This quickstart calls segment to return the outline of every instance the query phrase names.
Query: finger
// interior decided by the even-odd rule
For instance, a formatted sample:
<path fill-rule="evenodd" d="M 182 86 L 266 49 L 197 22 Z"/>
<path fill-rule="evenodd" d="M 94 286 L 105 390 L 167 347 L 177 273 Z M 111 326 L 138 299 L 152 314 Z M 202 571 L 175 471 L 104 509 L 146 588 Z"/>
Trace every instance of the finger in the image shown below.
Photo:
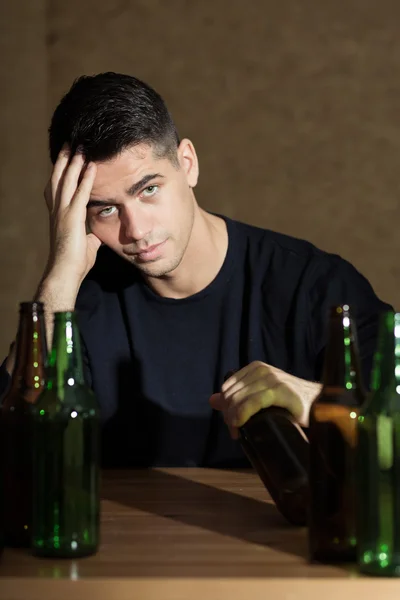
<path fill-rule="evenodd" d="M 303 411 L 302 403 L 298 395 L 288 386 L 281 382 L 273 388 L 261 391 L 247 397 L 237 404 L 232 404 L 228 410 L 226 416 L 227 422 L 238 427 L 244 424 L 252 416 L 262 409 L 272 406 L 276 406 L 286 408 L 292 415 L 297 422 L 301 418 Z"/>
<path fill-rule="evenodd" d="M 221 389 L 224 393 L 234 386 L 239 384 L 251 373 L 258 370 L 261 366 L 263 368 L 269 366 L 259 361 L 254 361 L 236 372 L 224 382 Z"/>
<path fill-rule="evenodd" d="M 102 243 L 100 239 L 92 233 L 88 233 L 90 234 L 87 234 L 87 240 L 88 248 L 90 252 L 97 253 L 98 249 L 100 248 L 101 244 Z"/>
<path fill-rule="evenodd" d="M 230 422 L 227 415 L 227 411 L 222 411 L 222 414 L 224 421 L 228 428 L 230 434 L 233 439 L 237 439 L 239 436 L 239 429 Z"/>
<path fill-rule="evenodd" d="M 70 157 L 70 151 L 68 145 L 65 144 L 59 154 L 51 175 L 48 187 L 45 192 L 46 202 L 50 211 L 59 205 L 60 197 L 64 175 L 69 163 Z"/>
<path fill-rule="evenodd" d="M 225 396 L 221 393 L 215 393 L 210 397 L 209 402 L 212 408 L 216 410 L 222 411 L 226 409 L 227 407 L 227 402 L 224 397 Z"/>
<path fill-rule="evenodd" d="M 232 438 L 233 439 L 235 440 L 239 438 L 239 429 L 236 427 L 234 427 L 228 426 L 229 432 Z"/>
<path fill-rule="evenodd" d="M 71 153 L 68 144 L 64 144 L 59 153 L 56 161 L 53 168 L 52 174 L 52 178 L 54 177 L 55 180 L 58 180 L 62 174 L 71 157 Z"/>
<path fill-rule="evenodd" d="M 277 406 L 279 401 L 280 401 L 274 390 L 262 390 L 264 391 L 254 393 L 238 404 L 233 405 L 227 410 L 225 415 L 226 423 L 230 426 L 240 427 L 246 423 L 254 414 L 258 413 L 261 409 L 270 407 L 272 405 Z"/>
<path fill-rule="evenodd" d="M 94 182 L 97 170 L 97 166 L 94 162 L 90 162 L 86 167 L 84 171 L 80 182 L 75 194 L 74 195 L 72 203 L 74 206 L 78 206 L 85 209 L 88 203 Z M 84 213 L 86 221 L 86 210 Z"/>
<path fill-rule="evenodd" d="M 248 373 L 246 377 L 231 387 L 224 395 L 230 404 L 236 404 L 240 402 L 248 396 L 265 389 L 271 389 L 275 387 L 279 384 L 279 380 L 275 374 L 264 367 L 262 371 L 258 369 Z"/>
<path fill-rule="evenodd" d="M 84 167 L 85 161 L 83 154 L 78 151 L 73 157 L 64 173 L 61 191 L 60 204 L 60 208 L 65 208 L 70 205 L 71 201 L 77 190 L 80 176 Z"/>

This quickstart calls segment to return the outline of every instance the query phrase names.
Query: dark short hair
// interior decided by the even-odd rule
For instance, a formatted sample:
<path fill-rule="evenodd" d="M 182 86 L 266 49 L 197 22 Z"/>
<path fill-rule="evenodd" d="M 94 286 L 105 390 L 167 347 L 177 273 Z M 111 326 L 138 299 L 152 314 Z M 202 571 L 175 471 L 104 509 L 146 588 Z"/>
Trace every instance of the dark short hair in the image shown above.
<path fill-rule="evenodd" d="M 51 162 L 54 164 L 64 143 L 68 143 L 73 153 L 80 146 L 87 161 L 100 161 L 113 158 L 127 148 L 144 143 L 152 146 L 157 157 L 168 157 L 173 163 L 178 164 L 176 151 L 179 144 L 179 138 L 173 121 L 164 101 L 156 91 L 146 84 L 133 76 L 111 72 L 107 72 L 91 76 L 82 76 L 75 80 L 71 88 L 62 99 L 54 112 L 49 130 L 49 145 Z"/>

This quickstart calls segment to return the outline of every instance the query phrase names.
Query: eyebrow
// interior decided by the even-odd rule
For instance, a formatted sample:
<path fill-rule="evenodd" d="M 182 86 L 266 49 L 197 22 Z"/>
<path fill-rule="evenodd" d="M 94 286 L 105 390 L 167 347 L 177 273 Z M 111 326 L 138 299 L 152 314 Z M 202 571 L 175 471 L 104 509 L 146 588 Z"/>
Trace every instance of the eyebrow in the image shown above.
<path fill-rule="evenodd" d="M 132 185 L 126 192 L 130 196 L 134 196 L 144 187 L 151 181 L 157 178 L 164 178 L 164 176 L 158 173 L 146 175 L 141 179 Z M 113 199 L 95 200 L 93 199 L 88 201 L 87 208 L 94 207 L 105 206 L 103 205 L 110 206 L 119 204 Z"/>

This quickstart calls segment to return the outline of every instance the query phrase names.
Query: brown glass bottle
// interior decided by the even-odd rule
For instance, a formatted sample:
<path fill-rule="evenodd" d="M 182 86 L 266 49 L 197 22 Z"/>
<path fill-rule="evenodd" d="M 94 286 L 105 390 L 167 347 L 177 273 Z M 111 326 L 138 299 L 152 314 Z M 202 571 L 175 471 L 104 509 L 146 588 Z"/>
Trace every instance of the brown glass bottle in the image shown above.
<path fill-rule="evenodd" d="M 14 547 L 28 547 L 30 544 L 32 509 L 32 422 L 31 407 L 36 401 L 44 387 L 45 379 L 45 364 L 47 353 L 43 308 L 43 304 L 38 302 L 25 302 L 20 304 L 20 317 L 16 345 L 16 361 L 9 390 L 3 400 L 0 410 L 0 439 L 2 475 L 4 527 L 5 544 Z"/>
<path fill-rule="evenodd" d="M 309 446 L 307 438 L 299 425 L 295 423 L 291 413 L 283 408 L 272 406 L 261 410 L 250 418 L 239 430 L 241 445 L 247 457 L 274 501 L 279 512 L 293 525 L 302 526 L 307 523 L 308 499 L 308 462 Z M 232 375 L 232 371 L 226 375 L 225 379 Z"/>
<path fill-rule="evenodd" d="M 0 477 L 0 557 L 2 553 L 4 548 L 4 514 L 3 505 L 4 499 L 3 484 L 1 476 Z"/>
<path fill-rule="evenodd" d="M 356 557 L 355 480 L 355 465 L 357 437 L 357 420 L 361 406 L 365 399 L 361 376 L 355 327 L 348 305 L 332 308 L 330 316 L 328 340 L 325 354 L 323 374 L 323 386 L 320 394 L 311 406 L 309 428 L 310 456 L 310 494 L 309 541 L 310 559 L 323 562 L 335 562 L 354 561 Z"/>

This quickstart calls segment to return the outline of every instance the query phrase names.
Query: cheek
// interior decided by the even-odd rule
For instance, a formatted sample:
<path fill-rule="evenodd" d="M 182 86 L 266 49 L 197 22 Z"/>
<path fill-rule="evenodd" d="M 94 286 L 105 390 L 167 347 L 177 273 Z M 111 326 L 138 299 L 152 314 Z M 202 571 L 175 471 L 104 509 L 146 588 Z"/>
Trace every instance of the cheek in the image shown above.
<path fill-rule="evenodd" d="M 115 222 L 107 221 L 100 221 L 96 219 L 89 219 L 88 222 L 90 231 L 104 243 L 108 245 L 115 245 L 115 242 L 118 242 L 119 228 L 119 224 Z M 114 241 L 114 244 L 111 243 Z"/>
<path fill-rule="evenodd" d="M 193 202 L 189 191 L 186 185 L 183 184 L 177 188 L 176 193 L 170 198 L 170 202 L 168 204 L 168 215 L 172 224 L 176 227 L 179 222 L 179 227 L 185 229 L 192 218 L 193 208 Z"/>

